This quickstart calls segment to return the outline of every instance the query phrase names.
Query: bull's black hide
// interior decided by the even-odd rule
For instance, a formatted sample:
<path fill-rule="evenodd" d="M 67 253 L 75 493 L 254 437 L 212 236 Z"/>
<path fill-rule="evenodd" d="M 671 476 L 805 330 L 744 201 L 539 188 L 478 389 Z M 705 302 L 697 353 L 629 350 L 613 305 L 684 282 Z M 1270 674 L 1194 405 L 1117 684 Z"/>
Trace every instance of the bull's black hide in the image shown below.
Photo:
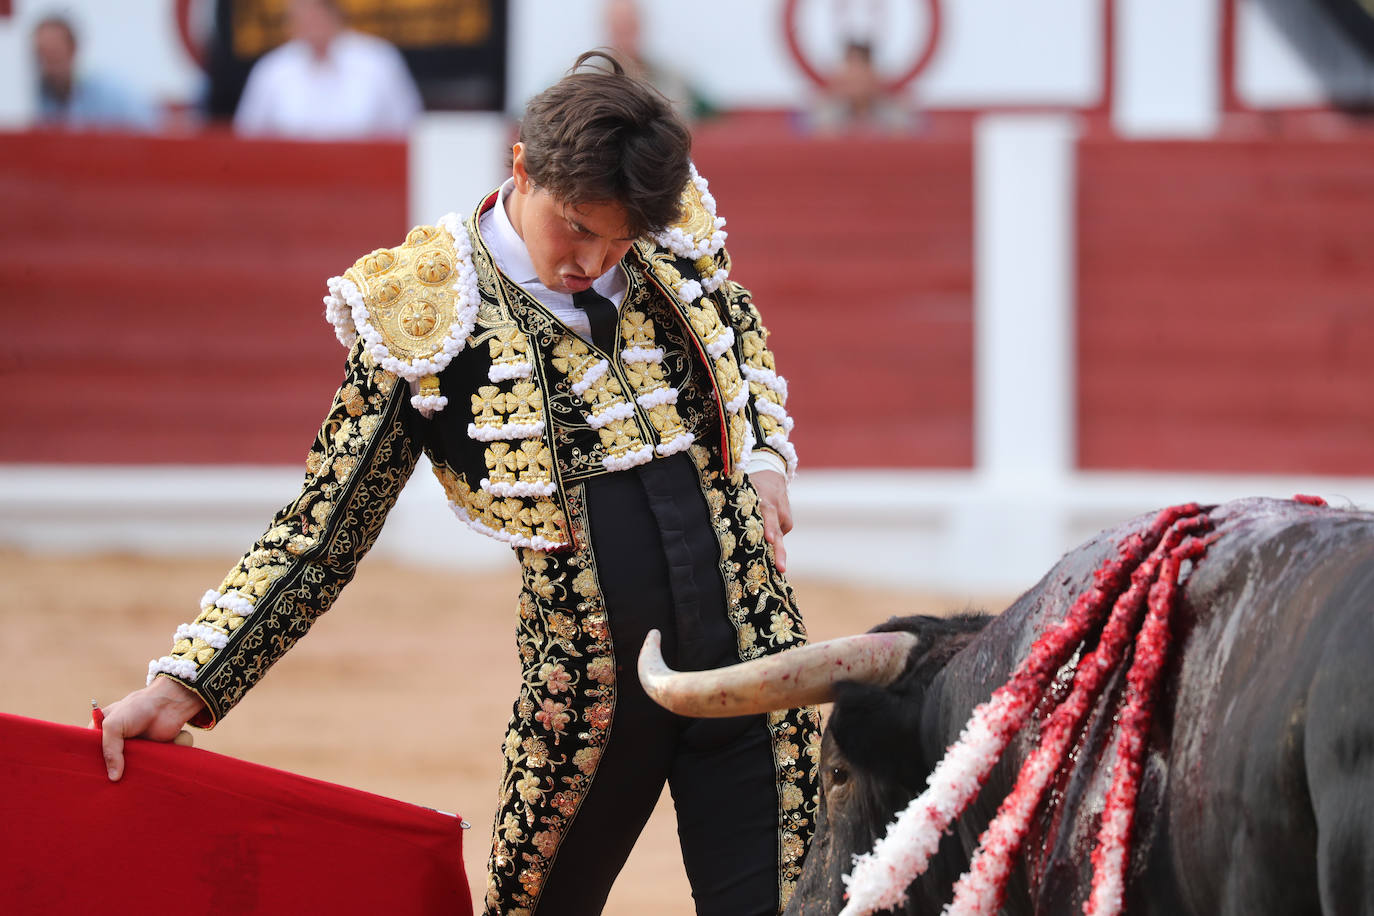
<path fill-rule="evenodd" d="M 1174 642 L 1142 777 L 1125 912 L 1166 916 L 1374 914 L 1374 514 L 1306 506 L 1285 501 L 1249 500 L 1223 505 L 1211 513 L 1221 535 L 1195 569 L 1185 568 L 1172 627 Z M 841 684 L 823 744 L 823 819 L 788 913 L 833 914 L 843 906 L 841 877 L 856 852 L 867 852 L 897 811 L 924 788 L 924 779 L 979 704 L 1004 681 L 1050 622 L 1060 619 L 1122 537 L 1149 524 L 1140 518 L 1069 553 L 1044 579 L 998 618 L 896 618 L 881 629 L 909 629 L 923 638 L 902 676 L 889 687 Z M 1005 914 L 1079 914 L 1092 880 L 1089 858 L 1110 773 L 1110 760 L 1103 760 L 1124 673 L 1118 673 L 1076 746 L 1075 762 L 1061 775 L 1027 842 L 1027 854 L 1011 875 Z M 944 841 L 929 871 L 911 887 L 907 913 L 938 913 L 1034 741 L 1033 727 L 1014 740 L 980 795 Z"/>

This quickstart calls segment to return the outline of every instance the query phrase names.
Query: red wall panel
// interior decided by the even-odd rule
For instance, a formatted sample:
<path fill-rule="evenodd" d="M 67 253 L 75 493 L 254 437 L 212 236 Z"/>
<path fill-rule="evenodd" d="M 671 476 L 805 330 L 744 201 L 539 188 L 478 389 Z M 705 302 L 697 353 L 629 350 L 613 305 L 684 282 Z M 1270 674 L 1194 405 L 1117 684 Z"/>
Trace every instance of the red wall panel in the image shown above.
<path fill-rule="evenodd" d="M 0 242 L 7 262 L 0 274 L 5 329 L 0 374 L 11 397 L 1 426 L 0 461 L 111 463 L 300 463 L 341 374 L 344 353 L 323 318 L 324 280 L 346 269 L 359 254 L 405 232 L 405 146 L 396 143 L 332 144 L 241 142 L 221 133 L 182 139 L 42 132 L 0 135 Z"/>
<path fill-rule="evenodd" d="M 802 138 L 784 133 L 763 137 L 716 129 L 699 136 L 693 155 L 709 181 L 727 225 L 734 277 L 751 290 L 769 328 L 780 371 L 790 380 L 789 409 L 797 423 L 792 437 L 805 467 L 970 467 L 973 459 L 973 227 L 972 148 L 969 139 Z"/>
<path fill-rule="evenodd" d="M 1083 468 L 1352 474 L 1368 475 L 1374 466 L 1374 259 L 1368 248 L 1374 233 L 1374 140 L 1355 138 L 1336 141 L 1284 139 L 1156 143 L 1086 140 L 1079 148 L 1078 247 L 1078 461 Z"/>

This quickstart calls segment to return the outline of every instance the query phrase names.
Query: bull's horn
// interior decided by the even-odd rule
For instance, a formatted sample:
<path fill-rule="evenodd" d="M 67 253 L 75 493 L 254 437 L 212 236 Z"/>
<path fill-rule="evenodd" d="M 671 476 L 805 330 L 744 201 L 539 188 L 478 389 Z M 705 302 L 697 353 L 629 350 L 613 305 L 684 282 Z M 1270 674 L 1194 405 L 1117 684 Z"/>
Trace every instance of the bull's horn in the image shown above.
<path fill-rule="evenodd" d="M 677 672 L 667 666 L 662 657 L 660 632 L 651 629 L 640 652 L 638 669 L 641 682 L 652 699 L 676 714 L 695 717 L 725 717 L 751 714 L 832 701 L 834 683 L 844 680 L 888 684 L 900 674 L 919 638 L 908 632 L 872 633 L 840 638 L 717 669 L 694 672 Z"/>

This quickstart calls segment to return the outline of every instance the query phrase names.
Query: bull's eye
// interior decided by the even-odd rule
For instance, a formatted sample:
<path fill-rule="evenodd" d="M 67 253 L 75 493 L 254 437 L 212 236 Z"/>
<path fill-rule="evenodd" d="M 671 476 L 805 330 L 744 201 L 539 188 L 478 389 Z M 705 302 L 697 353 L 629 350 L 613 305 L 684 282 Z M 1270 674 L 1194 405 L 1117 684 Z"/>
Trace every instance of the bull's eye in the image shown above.
<path fill-rule="evenodd" d="M 843 785 L 848 781 L 849 775 L 849 771 L 844 767 L 840 765 L 836 765 L 831 767 L 829 774 L 832 785 L 839 786 Z"/>

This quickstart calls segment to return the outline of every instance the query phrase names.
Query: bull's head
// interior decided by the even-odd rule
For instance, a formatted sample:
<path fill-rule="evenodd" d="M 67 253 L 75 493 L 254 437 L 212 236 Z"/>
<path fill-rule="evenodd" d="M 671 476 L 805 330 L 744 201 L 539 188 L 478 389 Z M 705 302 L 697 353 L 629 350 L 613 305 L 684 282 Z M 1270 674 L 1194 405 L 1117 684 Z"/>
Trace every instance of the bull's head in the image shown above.
<path fill-rule="evenodd" d="M 868 852 L 899 809 L 919 793 L 936 759 L 926 750 L 932 743 L 922 740 L 923 731 L 934 734 L 936 710 L 927 708 L 926 693 L 946 662 L 962 649 L 991 618 L 983 615 L 964 615 L 951 618 L 915 617 L 895 618 L 863 635 L 816 644 L 718 670 L 702 672 L 674 672 L 663 663 L 656 634 L 650 634 L 640 658 L 640 677 L 651 697 L 669 709 L 683 715 L 711 717 L 745 715 L 814 703 L 835 702 L 823 737 L 820 763 L 822 794 L 817 830 L 787 914 L 835 914 L 844 906 L 841 876 L 849 871 L 855 854 Z M 965 865 L 954 838 L 948 836 L 925 884 L 947 890 Z M 927 901 L 913 894 L 913 913 L 929 902 L 939 912 L 938 894 Z M 937 738 L 934 754 L 942 750 Z"/>

